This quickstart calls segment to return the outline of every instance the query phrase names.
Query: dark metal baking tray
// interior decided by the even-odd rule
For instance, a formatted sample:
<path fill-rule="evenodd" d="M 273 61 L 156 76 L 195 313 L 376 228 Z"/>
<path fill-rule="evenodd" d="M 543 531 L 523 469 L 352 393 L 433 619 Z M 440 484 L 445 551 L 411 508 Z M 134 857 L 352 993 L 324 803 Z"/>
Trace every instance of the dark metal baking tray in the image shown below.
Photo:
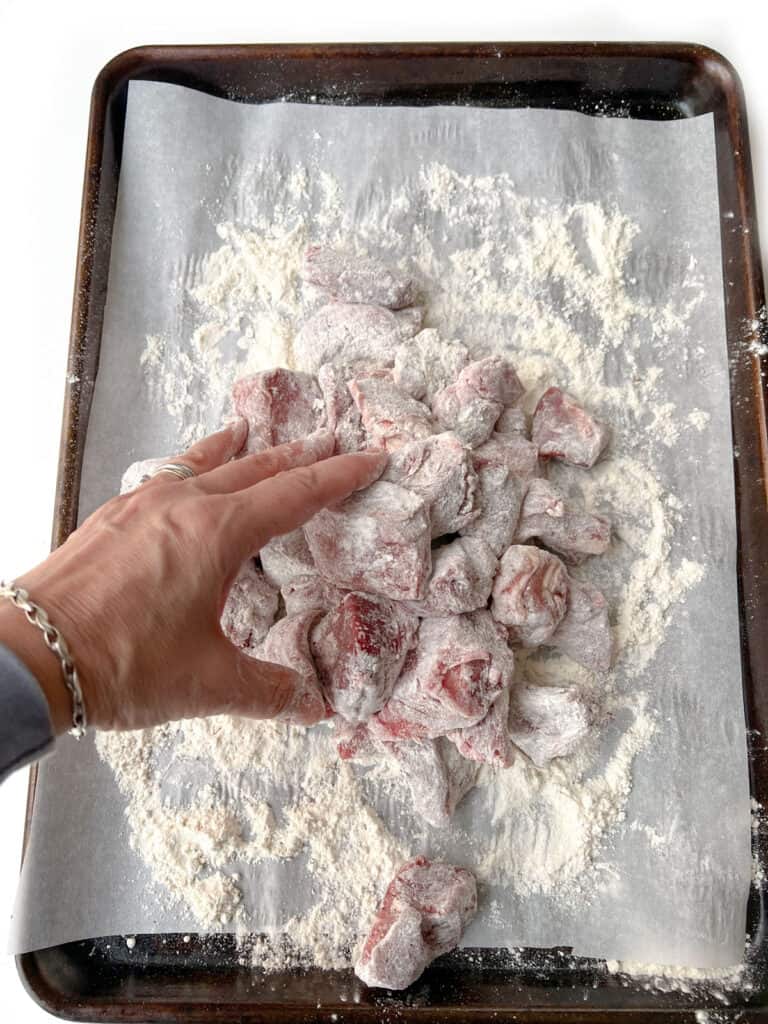
<path fill-rule="evenodd" d="M 329 103 L 408 105 L 454 104 L 508 107 L 543 107 L 578 110 L 591 115 L 668 120 L 712 112 L 715 125 L 720 208 L 736 212 L 721 234 L 728 344 L 732 363 L 731 388 L 738 526 L 741 640 L 753 796 L 762 802 L 768 798 L 768 750 L 759 739 L 768 726 L 768 449 L 764 358 L 746 351 L 746 327 L 765 303 L 744 99 L 738 76 L 723 56 L 703 46 L 672 43 L 488 43 L 467 44 L 144 47 L 118 55 L 99 73 L 92 96 L 70 348 L 53 543 L 60 544 L 75 527 L 81 466 L 98 361 L 128 88 L 131 78 L 171 82 L 241 102 L 256 103 L 284 98 Z M 693 1020 L 693 1008 L 723 1009 L 716 999 L 676 992 L 661 995 L 632 980 L 609 975 L 599 961 L 575 960 L 567 950 L 526 950 L 519 958 L 493 951 L 461 951 L 440 960 L 405 994 L 370 993 L 348 972 L 295 972 L 264 977 L 238 965 L 232 937 L 139 936 L 130 954 L 123 939 L 106 937 L 49 948 L 18 956 L 19 973 L 32 996 L 48 1010 L 68 1019 L 90 1021 L 368 1021 L 388 1019 L 423 1021 L 587 1021 Z M 768 968 L 765 893 L 755 888 L 748 909 L 754 991 L 733 997 L 731 1010 L 744 1021 L 760 1019 L 768 1002 Z M 26 825 L 33 815 L 36 774 L 32 771 Z"/>

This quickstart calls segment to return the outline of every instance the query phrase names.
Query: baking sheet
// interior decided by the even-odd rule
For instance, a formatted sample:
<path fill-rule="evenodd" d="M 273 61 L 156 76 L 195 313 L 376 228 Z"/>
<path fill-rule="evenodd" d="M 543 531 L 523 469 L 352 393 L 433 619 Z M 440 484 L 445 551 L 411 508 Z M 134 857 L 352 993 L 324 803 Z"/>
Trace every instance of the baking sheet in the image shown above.
<path fill-rule="evenodd" d="M 566 945 L 583 955 L 704 967 L 728 966 L 742 959 L 745 905 L 751 873 L 749 800 L 738 640 L 735 527 L 714 139 L 711 115 L 669 123 L 598 119 L 568 112 L 453 108 L 340 108 L 282 104 L 254 107 L 222 101 L 175 86 L 131 83 L 101 359 L 83 470 L 81 518 L 116 491 L 122 469 L 135 458 L 175 449 L 179 424 L 149 393 L 138 365 L 146 334 L 191 330 L 178 287 L 179 266 L 219 245 L 214 224 L 242 212 L 242 198 L 226 188 L 239 161 L 268 160 L 278 169 L 301 159 L 339 179 L 352 222 L 360 207 L 391 190 L 431 159 L 473 175 L 510 172 L 520 193 L 544 199 L 615 202 L 640 225 L 642 246 L 658 259 L 637 262 L 640 292 L 658 304 L 676 284 L 651 268 L 676 266 L 682 246 L 696 253 L 699 274 L 707 284 L 704 299 L 692 314 L 689 335 L 703 351 L 698 372 L 681 381 L 677 353 L 655 354 L 682 415 L 697 407 L 711 416 L 705 433 L 686 436 L 686 449 L 673 449 L 659 470 L 664 483 L 693 502 L 698 512 L 676 538 L 677 554 L 708 561 L 706 578 L 691 594 L 646 678 L 626 684 L 650 690 L 661 728 L 651 747 L 638 758 L 627 816 L 678 840 L 670 853 L 654 856 L 639 830 L 619 833 L 605 857 L 616 883 L 587 904 L 568 906 L 541 896 L 522 899 L 494 891 L 502 910 L 479 918 L 464 938 L 472 946 Z M 192 916 L 156 900 L 145 868 L 130 849 L 118 788 L 88 740 L 78 746 L 67 738 L 41 767 L 30 839 L 21 879 L 12 943 L 17 952 L 100 934 L 197 931 Z M 300 890 L 300 863 L 260 866 L 252 884 L 264 893 Z M 276 907 L 263 900 L 253 928 L 280 919 Z M 459 812 L 459 824 L 469 825 L 477 800 Z M 211 408 L 211 427 L 222 410 Z"/>

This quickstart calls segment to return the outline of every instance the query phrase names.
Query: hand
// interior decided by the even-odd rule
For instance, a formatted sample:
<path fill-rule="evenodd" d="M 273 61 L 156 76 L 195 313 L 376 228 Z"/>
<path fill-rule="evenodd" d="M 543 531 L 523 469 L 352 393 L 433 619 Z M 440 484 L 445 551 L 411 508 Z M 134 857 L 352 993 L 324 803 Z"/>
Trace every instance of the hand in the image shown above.
<path fill-rule="evenodd" d="M 375 451 L 331 457 L 334 435 L 323 430 L 307 438 L 231 462 L 244 444 L 248 426 L 241 420 L 196 444 L 179 458 L 199 475 L 184 482 L 162 473 L 128 494 L 112 499 L 94 513 L 46 561 L 17 581 L 46 612 L 63 634 L 80 676 L 89 723 L 99 729 L 137 729 L 179 719 L 226 713 L 265 718 L 276 716 L 290 706 L 297 676 L 289 669 L 251 659 L 228 641 L 218 623 L 230 586 L 242 564 L 272 538 L 300 527 L 319 510 L 372 483 L 382 473 L 387 456 Z M 0 608 L 0 639 L 25 661 L 46 691 L 57 732 L 71 725 L 71 705 L 56 657 L 44 647 L 42 636 L 11 606 Z"/>

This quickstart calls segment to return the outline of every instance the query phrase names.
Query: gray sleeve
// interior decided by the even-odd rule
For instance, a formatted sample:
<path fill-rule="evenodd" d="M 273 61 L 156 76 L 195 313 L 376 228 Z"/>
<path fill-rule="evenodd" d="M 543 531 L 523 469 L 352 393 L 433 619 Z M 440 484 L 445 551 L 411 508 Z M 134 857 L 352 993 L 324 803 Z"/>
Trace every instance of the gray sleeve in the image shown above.
<path fill-rule="evenodd" d="M 4 780 L 12 771 L 40 757 L 53 746 L 54 735 L 47 702 L 40 686 L 34 676 L 12 651 L 0 644 L 0 781 Z"/>

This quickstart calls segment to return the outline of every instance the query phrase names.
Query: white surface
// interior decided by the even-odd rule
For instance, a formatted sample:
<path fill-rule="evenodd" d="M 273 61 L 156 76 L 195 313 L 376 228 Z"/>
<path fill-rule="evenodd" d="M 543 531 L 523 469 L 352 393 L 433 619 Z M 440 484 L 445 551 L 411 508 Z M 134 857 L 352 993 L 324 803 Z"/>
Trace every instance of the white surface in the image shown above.
<path fill-rule="evenodd" d="M 118 51 L 142 43 L 370 40 L 558 39 L 685 40 L 709 44 L 724 53 L 740 72 L 747 97 L 759 209 L 768 209 L 768 77 L 766 73 L 764 24 L 756 24 L 755 5 L 740 0 L 730 3 L 648 0 L 635 11 L 625 12 L 611 4 L 586 2 L 577 15 L 568 0 L 551 0 L 546 9 L 528 4 L 511 11 L 508 4 L 480 1 L 468 6 L 427 0 L 417 6 L 405 0 L 392 0 L 383 6 L 328 0 L 323 5 L 296 0 L 290 5 L 253 4 L 253 0 L 205 5 L 171 0 L 114 5 L 93 2 L 32 4 L 24 0 L 0 0 L 0 36 L 6 43 L 0 74 L 0 121 L 3 144 L 0 178 L 4 232 L 0 255 L 3 360 L 0 375 L 0 433 L 5 486 L 0 535 L 0 572 L 7 577 L 19 573 L 45 555 L 50 532 L 90 88 L 99 68 Z M 5 783 L 0 792 L 0 819 L 4 824 L 0 861 L 0 917 L 9 917 L 18 865 L 26 779 L 22 774 Z M 23 1024 L 50 1019 L 29 1001 L 15 977 L 12 960 L 0 959 L 0 988 L 7 1019 Z"/>

